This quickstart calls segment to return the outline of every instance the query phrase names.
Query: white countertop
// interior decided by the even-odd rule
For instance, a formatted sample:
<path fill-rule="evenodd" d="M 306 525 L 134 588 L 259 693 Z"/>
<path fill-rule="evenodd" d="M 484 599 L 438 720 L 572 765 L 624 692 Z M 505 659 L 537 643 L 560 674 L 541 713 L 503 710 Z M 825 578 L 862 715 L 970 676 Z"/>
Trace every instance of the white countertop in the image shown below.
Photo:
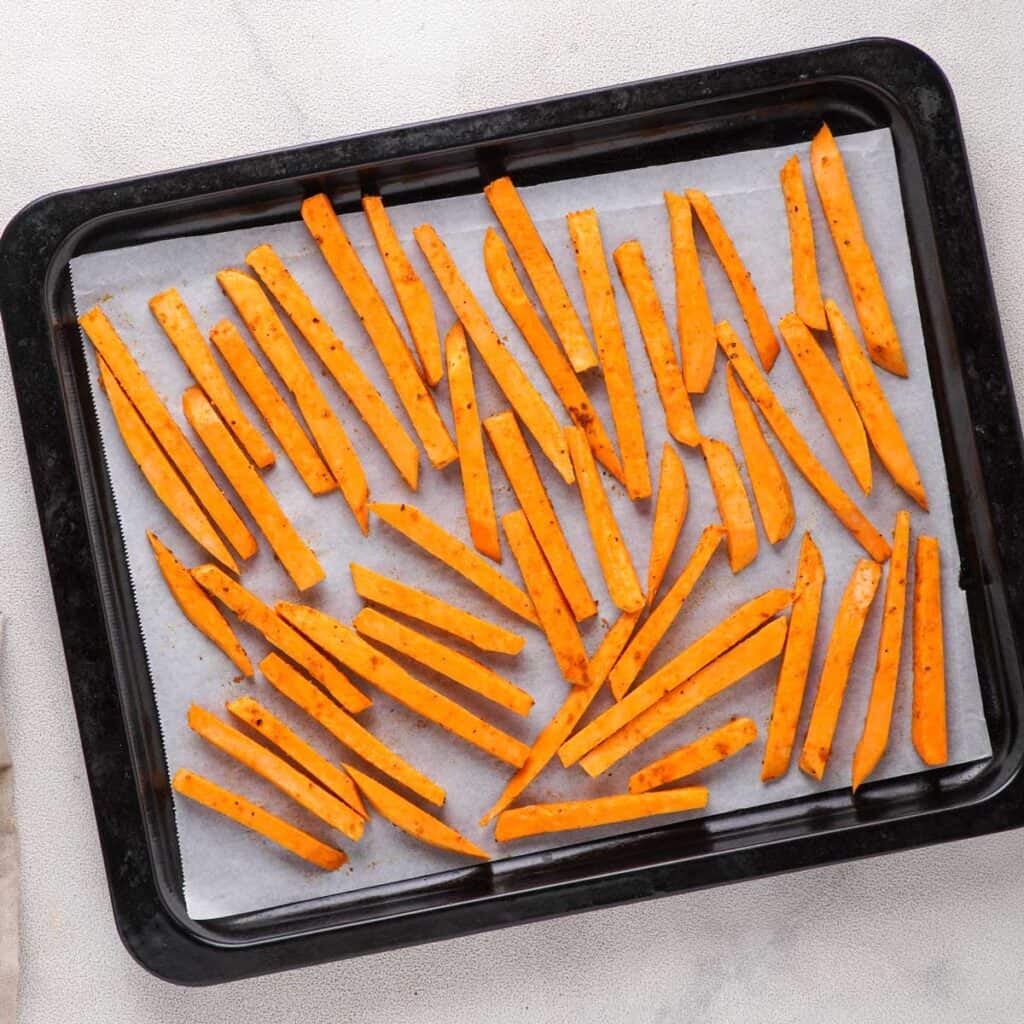
<path fill-rule="evenodd" d="M 1024 1014 L 1024 831 L 686 895 L 205 990 L 181 990 L 150 977 L 124 952 L 112 920 L 9 373 L 4 354 L 0 389 L 0 608 L 8 617 L 0 690 L 15 766 L 15 803 L 23 861 L 21 1022 L 165 1022 L 177 1020 L 426 1024 L 458 1017 L 461 1021 L 784 1021 L 1019 1022 Z M 1010 359 L 1019 389 L 1024 383 L 1024 136 L 1019 129 L 1024 109 L 1024 12 L 1014 0 L 973 5 L 935 2 L 782 4 L 766 0 L 720 0 L 703 11 L 686 2 L 508 1 L 398 3 L 405 13 L 385 14 L 380 4 L 255 4 L 26 1 L 5 9 L 0 80 L 0 226 L 38 193 L 78 185 L 867 35 L 891 35 L 912 41 L 939 60 L 957 93 Z"/>

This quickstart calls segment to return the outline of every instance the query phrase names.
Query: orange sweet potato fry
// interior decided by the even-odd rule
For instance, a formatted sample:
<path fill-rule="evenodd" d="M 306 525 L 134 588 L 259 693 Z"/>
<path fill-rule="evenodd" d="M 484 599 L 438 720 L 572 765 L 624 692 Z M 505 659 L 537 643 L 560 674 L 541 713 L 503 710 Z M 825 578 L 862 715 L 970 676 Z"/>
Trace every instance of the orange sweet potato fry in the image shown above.
<path fill-rule="evenodd" d="M 929 765 L 944 765 L 948 759 L 943 628 L 941 604 L 940 554 L 938 541 L 934 537 L 920 536 L 917 542 L 915 560 L 915 576 L 913 602 L 913 663 L 914 671 L 912 724 L 911 729 L 914 746 L 922 760 Z"/>
<path fill-rule="evenodd" d="M 827 329 L 827 325 L 818 276 L 812 222 L 799 157 L 794 154 L 783 166 L 779 173 L 788 222 L 792 268 L 794 311 L 809 328 L 821 331 Z"/>
<path fill-rule="evenodd" d="M 722 523 L 726 530 L 726 541 L 732 573 L 738 573 L 757 557 L 758 549 L 758 538 L 750 502 L 731 449 L 723 442 L 709 438 L 702 438 L 701 449 Z"/>
<path fill-rule="evenodd" d="M 655 509 L 648 569 L 647 592 L 647 603 L 652 606 L 674 551 L 688 508 L 688 483 L 684 465 L 678 454 L 669 442 L 664 443 L 661 463 L 658 494 Z"/>

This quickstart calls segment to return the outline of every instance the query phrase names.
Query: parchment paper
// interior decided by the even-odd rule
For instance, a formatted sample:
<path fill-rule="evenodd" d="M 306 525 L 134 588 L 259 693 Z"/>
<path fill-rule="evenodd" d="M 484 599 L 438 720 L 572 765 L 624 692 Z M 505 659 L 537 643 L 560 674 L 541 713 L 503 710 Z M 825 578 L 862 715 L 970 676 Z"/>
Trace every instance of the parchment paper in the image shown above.
<path fill-rule="evenodd" d="M 359 845 L 346 841 L 190 732 L 185 713 L 194 700 L 222 714 L 225 700 L 251 692 L 333 760 L 342 759 L 342 747 L 259 678 L 240 682 L 228 661 L 187 623 L 164 587 L 144 534 L 151 527 L 190 564 L 205 557 L 146 487 L 116 431 L 107 401 L 98 390 L 92 347 L 86 344 L 97 409 L 138 602 L 170 771 L 186 766 L 250 797 L 349 852 L 350 863 L 327 875 L 202 808 L 175 797 L 188 911 L 200 920 L 441 872 L 465 864 L 459 857 L 418 844 L 375 815 Z M 886 535 L 899 508 L 912 507 L 914 533 L 931 532 L 941 539 L 951 761 L 966 762 L 990 755 L 963 593 L 957 589 L 958 557 L 890 134 L 883 130 L 841 138 L 842 150 L 906 354 L 909 380 L 881 375 L 923 475 L 933 510 L 925 515 L 901 494 L 875 459 L 873 495 L 864 499 L 783 349 L 771 379 L 814 450 Z M 640 239 L 675 334 L 674 285 L 663 191 L 698 187 L 710 194 L 747 265 L 773 322 L 792 307 L 787 225 L 777 172 L 792 152 L 801 154 L 814 219 L 823 294 L 834 297 L 854 324 L 852 304 L 811 182 L 805 144 L 558 182 L 522 190 L 578 309 L 588 322 L 564 220 L 565 212 L 591 206 L 598 209 L 607 252 L 631 237 Z M 172 285 L 179 289 L 205 333 L 222 316 L 238 319 L 213 278 L 223 266 L 244 266 L 244 254 L 258 243 L 271 242 L 399 415 L 405 417 L 372 346 L 301 222 L 155 243 L 80 257 L 71 264 L 78 311 L 100 302 L 187 433 L 179 397 L 192 380 L 146 306 L 149 296 Z M 301 598 L 346 621 L 361 608 L 346 567 L 355 560 L 527 634 L 528 644 L 519 658 L 491 657 L 490 663 L 533 694 L 537 704 L 524 720 L 414 665 L 412 672 L 525 741 L 533 740 L 567 692 L 543 637 L 377 521 L 363 539 L 338 492 L 314 500 L 281 451 L 265 479 L 325 565 L 327 580 Z M 849 785 L 852 752 L 860 733 L 874 662 L 882 600 L 876 599 L 860 645 L 824 784 L 814 784 L 794 767 L 782 781 L 762 786 L 758 771 L 778 663 L 767 666 L 653 739 L 597 781 L 554 761 L 524 795 L 526 803 L 622 792 L 632 771 L 740 713 L 756 719 L 762 735 L 752 748 L 699 778 L 711 787 L 710 814 Z M 743 601 L 770 587 L 792 585 L 802 531 L 811 530 L 823 551 L 828 574 L 818 640 L 798 742 L 802 739 L 833 617 L 851 569 L 863 552 L 780 452 L 793 488 L 798 527 L 774 549 L 764 539 L 756 562 L 733 578 L 722 547 L 644 672 L 651 672 Z M 497 847 L 475 823 L 498 795 L 512 770 L 421 719 L 365 684 L 375 701 L 363 722 L 449 792 L 443 818 L 499 858 L 649 827 L 645 822 Z M 434 223 L 498 330 L 561 419 L 565 415 L 528 349 L 490 289 L 482 261 L 483 233 L 496 223 L 482 194 L 391 208 L 397 231 L 432 294 L 442 333 L 455 319 L 410 234 L 424 220 Z M 343 395 L 296 335 L 366 465 L 374 500 L 412 502 L 469 541 L 457 464 L 439 474 L 422 458 L 420 492 L 412 495 Z M 533 446 L 534 454 L 573 549 L 601 607 L 583 631 L 591 653 L 616 613 L 605 589 L 579 502 Z M 640 398 L 654 484 L 666 433 L 663 414 L 629 302 L 616 281 L 619 306 Z M 663 592 L 687 559 L 703 526 L 719 519 L 700 454 L 682 450 L 690 482 L 690 509 Z M 890 746 L 876 779 L 923 770 L 909 739 L 910 647 L 904 653 Z M 616 483 L 605 480 L 641 579 L 646 577 L 653 500 L 631 504 Z M 259 554 L 245 566 L 242 582 L 266 601 L 298 599 L 293 586 L 262 540 Z M 733 293 L 702 232 L 698 231 L 702 265 L 716 318 L 726 318 L 750 341 Z M 707 395 L 694 402 L 702 432 L 728 440 L 741 458 L 720 371 Z M 405 324 L 361 214 L 343 222 L 401 326 Z M 473 356 L 481 409 L 486 416 L 507 406 L 480 359 Z M 496 460 L 488 454 L 499 513 L 514 507 L 511 492 Z M 602 380 L 593 372 L 585 382 L 610 433 L 613 429 Z M 254 663 L 267 652 L 262 638 L 239 628 Z M 437 390 L 444 418 L 451 424 L 446 381 Z M 503 571 L 520 580 L 506 545 Z M 610 698 L 602 693 L 590 715 L 603 710 Z M 255 423 L 259 417 L 236 389 Z"/>

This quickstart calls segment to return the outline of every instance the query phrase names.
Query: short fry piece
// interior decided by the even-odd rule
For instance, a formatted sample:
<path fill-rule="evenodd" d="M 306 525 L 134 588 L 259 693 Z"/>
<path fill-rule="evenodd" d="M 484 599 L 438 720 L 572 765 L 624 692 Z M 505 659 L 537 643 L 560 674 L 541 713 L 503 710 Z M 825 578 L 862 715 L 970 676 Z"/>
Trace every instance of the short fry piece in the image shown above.
<path fill-rule="evenodd" d="M 732 286 L 763 368 L 766 372 L 770 371 L 779 353 L 779 345 L 770 320 L 760 299 L 751 277 L 709 198 L 703 192 L 688 189 L 686 196 L 701 223 Z"/>
<path fill-rule="evenodd" d="M 733 573 L 738 573 L 757 557 L 758 549 L 758 538 L 750 502 L 731 449 L 724 442 L 704 437 L 700 443 L 721 520 L 726 530 L 726 539 L 730 565 Z"/>
<path fill-rule="evenodd" d="M 707 806 L 708 790 L 704 787 L 689 787 L 655 793 L 625 794 L 570 802 L 532 805 L 505 811 L 499 816 L 495 830 L 495 840 L 505 842 L 540 834 L 590 828 L 653 816 L 703 808 Z"/>
<path fill-rule="evenodd" d="M 189 571 L 152 531 L 147 531 L 147 536 L 155 555 L 158 566 L 170 591 L 187 619 L 226 655 L 244 676 L 252 677 L 253 668 L 250 660 L 228 623 L 206 592 L 194 579 Z"/>
<path fill-rule="evenodd" d="M 657 500 L 655 506 L 647 584 L 647 603 L 652 605 L 674 551 L 688 508 L 688 483 L 684 465 L 678 454 L 670 443 L 666 442 L 663 447 Z"/>
<path fill-rule="evenodd" d="M 766 441 L 756 416 L 736 377 L 734 368 L 730 364 L 727 368 L 727 389 L 730 404 L 747 471 L 766 536 L 771 544 L 777 543 L 789 535 L 795 523 L 795 512 L 789 483 L 777 459 Z"/>
<path fill-rule="evenodd" d="M 274 465 L 275 456 L 260 433 L 244 413 L 211 353 L 207 344 L 177 289 L 172 288 L 149 299 L 149 307 L 193 377 L 253 463 L 261 469 Z"/>
<path fill-rule="evenodd" d="M 700 437 L 689 396 L 683 381 L 683 377 L 661 303 L 639 242 L 634 240 L 622 244 L 614 252 L 613 257 L 634 312 L 651 366 L 659 396 L 665 412 L 668 431 L 672 437 L 681 443 L 693 446 L 699 444 Z"/>
<path fill-rule="evenodd" d="M 338 870 L 347 860 L 346 855 L 341 851 L 322 843 L 314 837 L 279 818 L 243 797 L 185 769 L 178 769 L 173 780 L 173 786 L 176 791 L 247 828 L 320 868 L 329 871 Z"/>
<path fill-rule="evenodd" d="M 484 190 L 485 195 L 523 264 L 541 303 L 575 371 L 583 372 L 597 365 L 597 360 L 582 323 L 567 293 L 553 261 L 527 209 L 509 177 L 503 177 L 491 182 Z"/>
<path fill-rule="evenodd" d="M 916 545 L 913 615 L 913 654 L 914 676 L 912 722 L 911 732 L 915 748 L 924 763 L 931 765 L 945 764 L 948 758 L 943 628 L 941 603 L 940 556 L 938 540 L 932 537 L 920 536 Z"/>
<path fill-rule="evenodd" d="M 584 577 L 569 546 L 524 437 L 513 414 L 508 411 L 486 418 L 484 425 L 500 462 L 531 528 L 577 621 L 582 621 L 596 613 L 597 607 Z"/>
<path fill-rule="evenodd" d="M 629 792 L 642 793 L 689 776 L 729 758 L 744 749 L 757 739 L 757 726 L 751 718 L 742 717 L 734 720 L 695 741 L 680 748 L 634 773 L 629 780 Z"/>
<path fill-rule="evenodd" d="M 491 859 L 488 854 L 443 822 L 422 810 L 398 794 L 346 763 L 345 769 L 352 777 L 371 805 L 381 816 L 386 818 L 394 825 L 424 843 L 444 849 L 485 860 Z"/>
<path fill-rule="evenodd" d="M 464 330 L 457 321 L 446 336 L 445 347 L 450 395 L 467 517 L 474 548 L 496 561 L 501 563 L 502 557 L 498 528 L 484 445 L 471 363 Z"/>
<path fill-rule="evenodd" d="M 904 356 L 874 259 L 864 234 L 859 215 L 840 151 L 826 123 L 811 142 L 810 159 L 814 179 L 840 262 L 843 268 L 867 347 L 873 361 L 893 374 L 906 377 L 908 373 Z"/>
<path fill-rule="evenodd" d="M 857 564 L 844 593 L 829 642 L 812 713 L 799 763 L 800 769 L 820 782 L 826 768 L 856 648 L 881 575 L 881 568 L 875 561 L 861 560 Z"/>
<path fill-rule="evenodd" d="M 812 222 L 799 157 L 794 154 L 783 166 L 780 172 L 780 179 L 786 211 L 789 231 L 795 313 L 807 326 L 815 330 L 824 331 L 827 325 L 818 276 Z"/>

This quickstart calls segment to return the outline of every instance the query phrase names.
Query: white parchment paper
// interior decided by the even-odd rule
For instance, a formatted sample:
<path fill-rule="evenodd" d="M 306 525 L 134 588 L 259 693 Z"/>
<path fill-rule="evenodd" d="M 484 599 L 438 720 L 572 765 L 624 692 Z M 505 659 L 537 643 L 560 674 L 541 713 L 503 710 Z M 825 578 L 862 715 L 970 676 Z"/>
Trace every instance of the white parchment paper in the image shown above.
<path fill-rule="evenodd" d="M 92 346 L 86 345 L 97 410 L 138 602 L 170 772 L 185 766 L 239 791 L 348 852 L 350 863 L 334 874 L 323 873 L 187 800 L 175 798 L 188 911 L 201 920 L 432 874 L 465 864 L 462 858 L 418 844 L 375 815 L 359 845 L 348 842 L 194 735 L 186 725 L 187 707 L 194 701 L 222 714 L 225 700 L 251 692 L 334 761 L 350 755 L 260 678 L 240 682 L 228 660 L 187 623 L 163 585 L 144 533 L 153 528 L 189 564 L 205 557 L 145 485 L 119 437 L 106 399 L 98 390 Z M 906 354 L 909 380 L 880 374 L 920 468 L 932 505 L 926 515 L 900 493 L 876 459 L 873 494 L 863 498 L 783 348 L 771 382 L 814 450 L 887 536 L 898 508 L 912 507 L 912 530 L 938 535 L 942 549 L 951 761 L 971 761 L 990 755 L 963 593 L 957 588 L 958 557 L 890 134 L 883 130 L 841 138 L 841 147 Z M 857 322 L 810 177 L 805 144 L 562 181 L 522 190 L 585 323 L 587 318 L 564 220 L 565 212 L 591 206 L 598 210 L 607 251 L 632 238 L 640 238 L 674 332 L 674 285 L 663 191 L 696 187 L 709 193 L 743 257 L 773 322 L 792 307 L 787 225 L 777 171 L 793 152 L 801 155 L 814 221 L 822 288 Z M 146 306 L 150 295 L 176 285 L 205 333 L 222 316 L 239 321 L 213 278 L 223 266 L 244 266 L 244 253 L 261 242 L 271 242 L 401 418 L 406 419 L 376 354 L 301 222 L 155 243 L 80 257 L 71 264 L 78 311 L 100 302 L 188 434 L 179 403 L 190 377 Z M 346 567 L 353 560 L 426 589 L 529 637 L 519 658 L 490 657 L 490 662 L 537 698 L 531 715 L 523 720 L 414 665 L 413 673 L 529 743 L 562 702 L 567 690 L 543 637 L 379 522 L 364 539 L 338 492 L 313 499 L 277 445 L 278 463 L 264 477 L 327 571 L 327 580 L 301 598 L 346 621 L 361 608 Z M 521 798 L 527 802 L 620 793 L 632 771 L 740 713 L 755 718 L 762 734 L 753 748 L 705 773 L 712 814 L 847 786 L 873 670 L 881 607 L 876 599 L 856 658 L 826 779 L 816 785 L 796 769 L 769 787 L 759 783 L 759 767 L 778 663 L 770 664 L 659 735 L 597 781 L 554 761 Z M 792 585 L 802 531 L 811 529 L 823 552 L 829 577 L 798 743 L 803 735 L 834 613 L 861 549 L 781 453 L 793 489 L 798 527 L 774 549 L 763 539 L 758 560 L 734 578 L 722 547 L 644 671 L 645 676 L 742 602 L 769 587 Z M 499 848 L 475 823 L 500 792 L 511 770 L 363 684 L 375 700 L 363 723 L 448 790 L 443 818 L 499 858 L 646 827 L 648 823 L 544 838 Z M 410 235 L 415 224 L 434 223 L 496 327 L 561 419 L 565 415 L 525 344 L 491 291 L 481 258 L 484 230 L 497 225 L 482 194 L 391 208 L 396 230 L 432 293 L 442 333 L 455 319 Z M 374 501 L 412 501 L 469 542 L 457 464 L 437 473 L 422 458 L 420 493 L 412 495 L 345 397 L 295 335 L 366 465 Z M 583 631 L 591 653 L 616 613 L 605 589 L 578 499 L 532 446 L 553 502 L 601 609 Z M 620 312 L 640 397 L 654 484 L 667 432 L 650 369 L 628 300 L 616 281 Z M 663 593 L 717 513 L 700 453 L 681 450 L 690 481 L 690 509 Z M 891 777 L 923 769 L 910 743 L 910 645 L 905 649 L 890 746 L 874 777 Z M 631 504 L 617 484 L 604 477 L 641 579 L 646 577 L 653 500 Z M 245 567 L 242 582 L 266 601 L 298 599 L 291 583 L 262 539 L 260 551 Z M 698 230 L 702 265 L 716 319 L 726 318 L 750 342 L 734 295 L 703 234 Z M 721 372 L 695 406 L 702 432 L 728 440 L 741 459 Z M 362 215 L 346 215 L 345 226 L 403 329 L 405 324 Z M 507 406 L 479 358 L 473 360 L 483 415 Z M 602 380 L 595 372 L 584 380 L 610 433 L 614 431 Z M 515 502 L 496 460 L 488 453 L 499 514 Z M 238 627 L 254 663 L 267 652 L 262 637 Z M 436 389 L 443 415 L 451 427 L 446 381 Z M 520 580 L 506 545 L 503 571 Z M 588 718 L 604 709 L 611 698 L 602 693 Z M 260 423 L 240 388 L 242 406 Z"/>

